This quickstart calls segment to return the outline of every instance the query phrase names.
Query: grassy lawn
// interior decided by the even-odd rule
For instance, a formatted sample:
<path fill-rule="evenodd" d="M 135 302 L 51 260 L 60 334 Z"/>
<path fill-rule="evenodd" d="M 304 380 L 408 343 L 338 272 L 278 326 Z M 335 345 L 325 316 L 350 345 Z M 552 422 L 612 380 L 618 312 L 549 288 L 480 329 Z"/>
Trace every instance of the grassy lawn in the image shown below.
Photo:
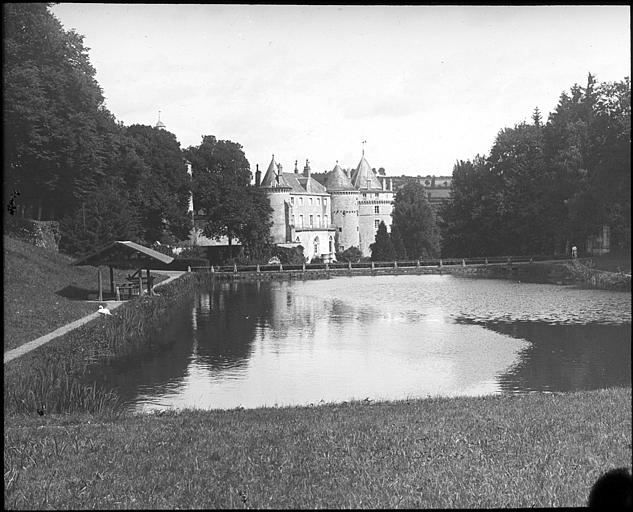
<path fill-rule="evenodd" d="M 159 415 L 132 415 L 113 418 L 81 415 L 5 417 L 4 446 L 5 508 L 339 508 L 356 507 L 447 508 L 584 506 L 593 481 L 607 469 L 631 464 L 631 388 L 566 394 L 538 394 L 518 397 L 444 398 L 370 404 L 356 403 L 307 407 L 220 411 L 189 411 Z"/>
<path fill-rule="evenodd" d="M 97 310 L 97 304 L 86 302 L 87 297 L 96 297 L 98 291 L 96 267 L 86 266 L 77 267 L 72 265 L 72 258 L 64 255 L 45 250 L 4 235 L 4 351 L 10 350 Z M 115 269 L 115 282 L 124 282 L 125 277 L 131 271 Z M 109 270 L 102 266 L 102 276 L 104 289 L 109 289 Z M 157 276 L 156 283 L 166 278 L 163 276 Z"/>
<path fill-rule="evenodd" d="M 610 253 L 600 256 L 594 256 L 592 259 L 596 269 L 613 272 L 618 272 L 622 271 L 630 273 L 631 271 L 631 257 L 630 253 Z"/>

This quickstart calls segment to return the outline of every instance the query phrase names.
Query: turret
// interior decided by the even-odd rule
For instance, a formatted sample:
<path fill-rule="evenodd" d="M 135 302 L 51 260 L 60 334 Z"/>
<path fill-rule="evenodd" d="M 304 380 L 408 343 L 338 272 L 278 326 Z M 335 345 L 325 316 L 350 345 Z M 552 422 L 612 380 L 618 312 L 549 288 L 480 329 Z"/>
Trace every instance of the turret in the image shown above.
<path fill-rule="evenodd" d="M 332 224 L 337 227 L 338 237 L 336 251 L 339 252 L 353 246 L 358 247 L 360 246 L 358 225 L 359 191 L 355 189 L 346 173 L 339 165 L 337 160 L 336 166 L 326 176 L 325 185 L 331 197 L 331 212 Z"/>

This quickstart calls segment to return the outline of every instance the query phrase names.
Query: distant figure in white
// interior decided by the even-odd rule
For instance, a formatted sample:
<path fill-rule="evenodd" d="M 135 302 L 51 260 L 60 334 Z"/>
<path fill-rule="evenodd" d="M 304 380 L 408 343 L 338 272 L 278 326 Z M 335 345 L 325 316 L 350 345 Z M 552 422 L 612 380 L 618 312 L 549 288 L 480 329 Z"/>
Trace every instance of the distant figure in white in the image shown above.
<path fill-rule="evenodd" d="M 572 252 L 572 258 L 575 259 L 577 258 L 577 247 L 574 245 L 571 250 Z"/>
<path fill-rule="evenodd" d="M 99 305 L 98 313 L 102 314 L 103 315 L 107 315 L 111 316 L 111 313 L 109 309 L 105 308 L 101 305 Z"/>

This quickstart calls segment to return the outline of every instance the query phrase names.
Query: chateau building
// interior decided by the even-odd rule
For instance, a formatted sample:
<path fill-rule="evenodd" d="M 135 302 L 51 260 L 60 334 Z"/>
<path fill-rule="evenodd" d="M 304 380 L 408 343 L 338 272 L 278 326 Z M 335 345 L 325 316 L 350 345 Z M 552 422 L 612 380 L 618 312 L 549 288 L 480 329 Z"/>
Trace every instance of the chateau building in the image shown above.
<path fill-rule="evenodd" d="M 385 176 L 379 177 L 366 160 L 364 152 L 356 169 L 349 173 L 342 169 L 337 162 L 334 168 L 326 174 L 324 185 L 312 177 L 308 159 L 300 175 L 296 161 L 293 173 L 283 172 L 282 165 L 276 162 L 273 156 L 263 179 L 260 184 L 260 170 L 256 171 L 256 185 L 266 190 L 273 211 L 272 218 L 271 236 L 275 244 L 294 246 L 302 244 L 307 261 L 318 257 L 327 262 L 333 260 L 336 253 L 353 246 L 358 247 L 364 256 L 371 256 L 370 246 L 375 240 L 375 235 L 380 222 L 384 221 L 390 231 L 393 202 L 392 179 Z"/>

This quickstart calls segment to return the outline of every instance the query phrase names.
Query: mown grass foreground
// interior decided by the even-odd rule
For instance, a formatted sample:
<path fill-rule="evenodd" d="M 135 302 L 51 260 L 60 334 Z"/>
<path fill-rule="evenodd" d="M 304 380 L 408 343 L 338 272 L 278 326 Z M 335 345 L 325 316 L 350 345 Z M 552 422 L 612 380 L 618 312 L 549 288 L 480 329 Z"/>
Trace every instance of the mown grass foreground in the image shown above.
<path fill-rule="evenodd" d="M 361 402 L 306 407 L 219 411 L 188 411 L 158 415 L 129 415 L 111 419 L 80 415 L 5 418 L 4 474 L 5 478 L 5 508 L 256 508 L 384 507 L 442 508 L 585 506 L 592 483 L 607 469 L 631 464 L 631 388 L 562 394 L 469 398 L 442 398 L 365 404 Z"/>

